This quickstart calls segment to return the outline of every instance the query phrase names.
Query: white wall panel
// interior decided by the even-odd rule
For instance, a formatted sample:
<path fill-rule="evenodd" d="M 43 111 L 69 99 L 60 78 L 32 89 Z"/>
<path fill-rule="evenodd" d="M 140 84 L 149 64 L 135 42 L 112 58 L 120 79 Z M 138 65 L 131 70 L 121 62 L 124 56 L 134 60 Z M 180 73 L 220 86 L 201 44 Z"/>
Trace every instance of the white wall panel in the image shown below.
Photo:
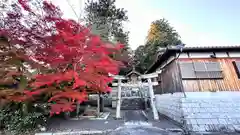
<path fill-rule="evenodd" d="M 188 54 L 186 53 L 181 53 L 179 57 L 180 58 L 188 58 Z"/>
<path fill-rule="evenodd" d="M 189 53 L 191 59 L 192 58 L 210 58 L 210 55 L 213 55 L 213 52 L 191 52 L 193 53 Z"/>
<path fill-rule="evenodd" d="M 240 52 L 229 52 L 229 57 L 240 57 Z"/>
<path fill-rule="evenodd" d="M 217 58 L 218 57 L 223 57 L 221 58 L 225 57 L 228 57 L 227 53 L 225 52 L 215 52 Z"/>

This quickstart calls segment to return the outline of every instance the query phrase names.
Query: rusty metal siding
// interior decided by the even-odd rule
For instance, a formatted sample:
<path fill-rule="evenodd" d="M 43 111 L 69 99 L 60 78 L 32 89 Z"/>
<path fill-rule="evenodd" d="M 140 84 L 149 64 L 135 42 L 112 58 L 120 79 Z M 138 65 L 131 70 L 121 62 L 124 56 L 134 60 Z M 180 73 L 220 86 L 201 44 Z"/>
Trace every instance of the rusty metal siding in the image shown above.
<path fill-rule="evenodd" d="M 158 93 L 156 94 L 168 93 L 181 92 L 182 90 L 182 83 L 179 70 L 178 65 L 176 60 L 174 60 L 171 64 L 167 65 L 162 71 L 162 73 L 158 76 L 161 78 L 159 84 L 156 88 L 158 88 L 155 90 L 155 94 Z"/>
<path fill-rule="evenodd" d="M 232 63 L 233 61 L 240 60 L 240 58 L 207 58 L 203 59 L 197 58 L 192 59 L 188 58 L 183 58 L 185 59 L 179 59 L 178 61 L 198 62 L 220 62 L 221 67 L 223 72 L 223 79 L 213 79 L 203 80 L 199 79 L 195 80 L 182 80 L 183 86 L 184 91 L 188 92 L 195 91 L 240 91 L 240 79 L 239 79 L 234 67 L 234 66 Z"/>

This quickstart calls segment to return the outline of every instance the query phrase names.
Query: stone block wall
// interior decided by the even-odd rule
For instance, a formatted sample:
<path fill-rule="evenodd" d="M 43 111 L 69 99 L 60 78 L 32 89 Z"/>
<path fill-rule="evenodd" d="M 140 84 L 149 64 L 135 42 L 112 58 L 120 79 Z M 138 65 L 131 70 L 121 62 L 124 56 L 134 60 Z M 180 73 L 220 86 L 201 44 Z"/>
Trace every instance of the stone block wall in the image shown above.
<path fill-rule="evenodd" d="M 172 94 L 169 94 L 155 95 L 156 99 L 156 107 L 158 111 L 162 114 L 167 116 L 180 123 L 182 123 L 182 117 L 181 119 L 182 115 L 181 106 L 181 101 L 183 97 L 183 94 L 181 93 L 176 93 Z"/>
<path fill-rule="evenodd" d="M 160 95 L 156 95 L 156 106 L 159 112 L 186 126 L 188 130 L 192 131 L 201 132 L 219 132 L 223 131 L 227 132 L 231 132 L 239 129 L 240 125 L 240 92 L 186 92 L 186 97 L 184 97 L 182 93 L 166 94 Z"/>

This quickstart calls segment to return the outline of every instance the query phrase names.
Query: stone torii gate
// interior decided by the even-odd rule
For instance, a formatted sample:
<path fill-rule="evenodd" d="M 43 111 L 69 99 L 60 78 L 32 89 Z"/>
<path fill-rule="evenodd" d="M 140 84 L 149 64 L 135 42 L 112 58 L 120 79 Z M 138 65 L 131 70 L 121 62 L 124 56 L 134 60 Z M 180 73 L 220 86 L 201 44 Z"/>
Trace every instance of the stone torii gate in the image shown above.
<path fill-rule="evenodd" d="M 118 86 L 117 97 L 116 113 L 116 117 L 117 119 L 121 118 L 121 105 L 122 99 L 121 95 L 122 91 L 122 86 L 139 86 L 137 87 L 142 88 L 144 86 L 148 86 L 148 91 L 150 98 L 151 107 L 154 118 L 154 120 L 158 120 L 159 118 L 157 110 L 155 104 L 155 98 L 153 88 L 153 86 L 158 85 L 157 79 L 158 75 L 158 73 L 153 73 L 149 74 L 139 75 L 138 78 L 139 81 L 134 83 L 134 84 L 123 83 L 122 80 L 126 80 L 127 78 L 123 76 L 121 76 L 117 75 L 112 77 L 116 80 L 118 80 L 118 83 L 113 83 L 113 86 Z M 147 82 L 142 82 L 143 79 L 147 80 Z"/>

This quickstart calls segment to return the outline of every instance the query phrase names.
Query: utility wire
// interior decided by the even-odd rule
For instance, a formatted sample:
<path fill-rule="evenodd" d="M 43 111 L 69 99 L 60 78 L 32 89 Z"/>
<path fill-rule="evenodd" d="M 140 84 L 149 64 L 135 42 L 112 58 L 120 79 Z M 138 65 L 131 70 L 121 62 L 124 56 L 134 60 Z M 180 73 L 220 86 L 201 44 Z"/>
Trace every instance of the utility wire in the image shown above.
<path fill-rule="evenodd" d="M 71 8 L 77 18 L 78 22 L 80 19 L 80 18 L 77 13 L 74 9 L 70 2 L 68 1 L 70 0 L 66 0 L 68 4 Z"/>
<path fill-rule="evenodd" d="M 84 5 L 83 7 L 84 3 L 85 5 L 84 0 L 79 0 L 79 20 L 78 20 L 80 24 L 81 17 L 82 19 L 83 11 L 82 13 L 83 9 Z"/>

